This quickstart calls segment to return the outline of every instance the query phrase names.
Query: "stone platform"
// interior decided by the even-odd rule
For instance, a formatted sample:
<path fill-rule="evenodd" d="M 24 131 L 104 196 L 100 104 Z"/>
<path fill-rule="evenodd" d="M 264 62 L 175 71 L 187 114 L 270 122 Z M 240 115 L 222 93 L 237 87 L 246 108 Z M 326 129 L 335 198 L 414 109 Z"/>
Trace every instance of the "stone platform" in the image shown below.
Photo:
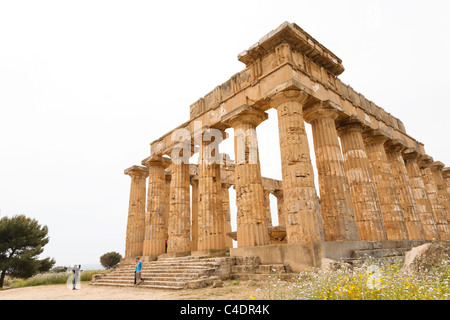
<path fill-rule="evenodd" d="M 268 265 L 283 265 L 293 272 L 299 272 L 311 270 L 315 268 L 320 268 L 322 259 L 326 258 L 338 261 L 347 261 L 367 259 L 370 258 L 377 259 L 396 256 L 403 256 L 406 251 L 431 241 L 410 240 L 406 241 L 341 241 L 319 242 L 313 242 L 301 244 L 279 244 L 262 246 L 235 248 L 230 250 L 230 257 L 242 257 L 255 256 L 259 258 L 261 264 Z M 449 247 L 450 241 L 438 241 L 444 246 Z"/>
<path fill-rule="evenodd" d="M 345 241 L 315 242 L 300 244 L 278 244 L 250 247 L 234 248 L 220 257 L 197 255 L 201 252 L 195 252 L 191 255 L 177 257 L 169 254 L 158 255 L 154 261 L 144 261 L 142 272 L 143 281 L 138 287 L 158 289 L 194 289 L 212 285 L 221 287 L 221 281 L 227 279 L 253 280 L 260 281 L 269 279 L 269 276 L 275 276 L 285 280 L 295 278 L 301 271 L 311 271 L 322 267 L 322 259 L 326 258 L 352 264 L 366 260 L 395 259 L 403 259 L 407 251 L 431 241 L 408 240 L 410 241 Z M 92 285 L 113 286 L 134 286 L 134 263 L 124 259 L 116 270 L 107 274 L 94 276 Z M 443 246 L 450 247 L 450 241 L 438 241 Z M 220 252 L 212 252 L 216 255 Z"/>

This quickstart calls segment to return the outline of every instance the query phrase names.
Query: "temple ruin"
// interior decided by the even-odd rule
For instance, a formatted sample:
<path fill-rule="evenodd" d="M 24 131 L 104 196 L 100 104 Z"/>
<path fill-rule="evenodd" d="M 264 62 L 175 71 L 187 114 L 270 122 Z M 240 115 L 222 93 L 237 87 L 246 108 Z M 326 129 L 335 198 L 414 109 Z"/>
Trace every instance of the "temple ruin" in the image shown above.
<path fill-rule="evenodd" d="M 261 263 L 284 264 L 295 272 L 318 266 L 321 258 L 347 259 L 357 250 L 402 248 L 436 239 L 445 243 L 450 240 L 450 170 L 427 154 L 423 144 L 408 135 L 401 121 L 341 81 L 338 76 L 345 71 L 341 60 L 297 25 L 286 21 L 237 57 L 246 67 L 191 105 L 189 120 L 153 141 L 151 145 L 151 154 L 139 164 L 126 169 L 124 173 L 131 177 L 131 186 L 124 261 L 133 262 L 135 257 L 152 262 L 160 257 L 204 256 L 211 257 L 258 257 Z M 262 177 L 259 161 L 258 144 L 264 144 L 253 133 L 241 138 L 236 132 L 255 132 L 256 127 L 268 118 L 266 110 L 277 109 L 282 181 Z M 234 129 L 235 158 L 220 153 L 218 144 L 210 156 L 205 151 L 213 140 L 203 138 L 213 129 L 227 139 L 225 129 Z M 319 184 L 315 185 L 313 167 L 304 122 L 311 125 Z M 237 231 L 231 231 L 229 191 L 230 186 L 236 189 Z M 278 225 L 273 227 L 268 197 L 271 193 L 278 199 Z M 199 162 L 194 164 L 172 160 L 174 153 L 188 159 L 199 151 Z M 233 248 L 232 239 L 237 240 L 237 247 Z"/>

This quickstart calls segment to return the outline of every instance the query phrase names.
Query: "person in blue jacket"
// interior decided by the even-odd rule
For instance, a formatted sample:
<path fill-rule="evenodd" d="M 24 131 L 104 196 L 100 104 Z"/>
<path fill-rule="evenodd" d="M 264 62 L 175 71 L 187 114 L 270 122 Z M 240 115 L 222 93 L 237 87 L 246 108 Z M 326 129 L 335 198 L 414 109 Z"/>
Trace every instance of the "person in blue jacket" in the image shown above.
<path fill-rule="evenodd" d="M 142 266 L 142 262 L 138 256 L 136 259 L 135 277 L 134 278 L 134 285 L 138 285 L 139 283 L 143 281 L 143 280 L 141 276 Z M 139 282 L 136 281 L 139 279 Z"/>

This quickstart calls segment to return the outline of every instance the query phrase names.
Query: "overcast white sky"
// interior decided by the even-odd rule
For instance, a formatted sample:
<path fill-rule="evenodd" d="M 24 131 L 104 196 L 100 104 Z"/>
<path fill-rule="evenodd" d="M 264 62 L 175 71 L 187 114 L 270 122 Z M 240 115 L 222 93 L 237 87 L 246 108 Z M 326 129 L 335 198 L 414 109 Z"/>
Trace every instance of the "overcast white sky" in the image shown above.
<path fill-rule="evenodd" d="M 149 156 L 149 143 L 189 119 L 189 105 L 244 68 L 236 56 L 285 21 L 294 22 L 342 59 L 346 70 L 339 78 L 401 120 L 409 134 L 424 144 L 429 155 L 450 166 L 449 133 L 450 37 L 450 1 L 260 1 L 69 1 L 0 1 L 0 215 L 26 214 L 49 227 L 50 240 L 43 255 L 55 257 L 57 265 L 98 263 L 100 255 L 110 251 L 124 253 L 130 179 L 122 171 Z M 263 176 L 281 179 L 276 113 L 269 111 L 270 118 L 258 128 L 262 172 Z M 229 138 L 224 144 L 222 151 L 233 153 Z"/>

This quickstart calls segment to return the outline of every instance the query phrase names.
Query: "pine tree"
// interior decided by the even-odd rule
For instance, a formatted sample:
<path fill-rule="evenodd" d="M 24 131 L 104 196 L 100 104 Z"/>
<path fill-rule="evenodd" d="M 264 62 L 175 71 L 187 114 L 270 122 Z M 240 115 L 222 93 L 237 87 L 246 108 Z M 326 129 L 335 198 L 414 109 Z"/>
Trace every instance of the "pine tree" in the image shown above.
<path fill-rule="evenodd" d="M 37 220 L 29 218 L 23 215 L 17 215 L 11 218 L 6 217 L 0 218 L 0 288 L 3 288 L 4 280 L 6 275 L 19 278 L 28 278 L 40 272 L 44 272 L 50 270 L 55 263 L 53 259 L 47 258 L 43 259 L 39 259 L 39 255 L 43 252 L 43 248 L 49 241 L 47 226 L 40 226 Z"/>

